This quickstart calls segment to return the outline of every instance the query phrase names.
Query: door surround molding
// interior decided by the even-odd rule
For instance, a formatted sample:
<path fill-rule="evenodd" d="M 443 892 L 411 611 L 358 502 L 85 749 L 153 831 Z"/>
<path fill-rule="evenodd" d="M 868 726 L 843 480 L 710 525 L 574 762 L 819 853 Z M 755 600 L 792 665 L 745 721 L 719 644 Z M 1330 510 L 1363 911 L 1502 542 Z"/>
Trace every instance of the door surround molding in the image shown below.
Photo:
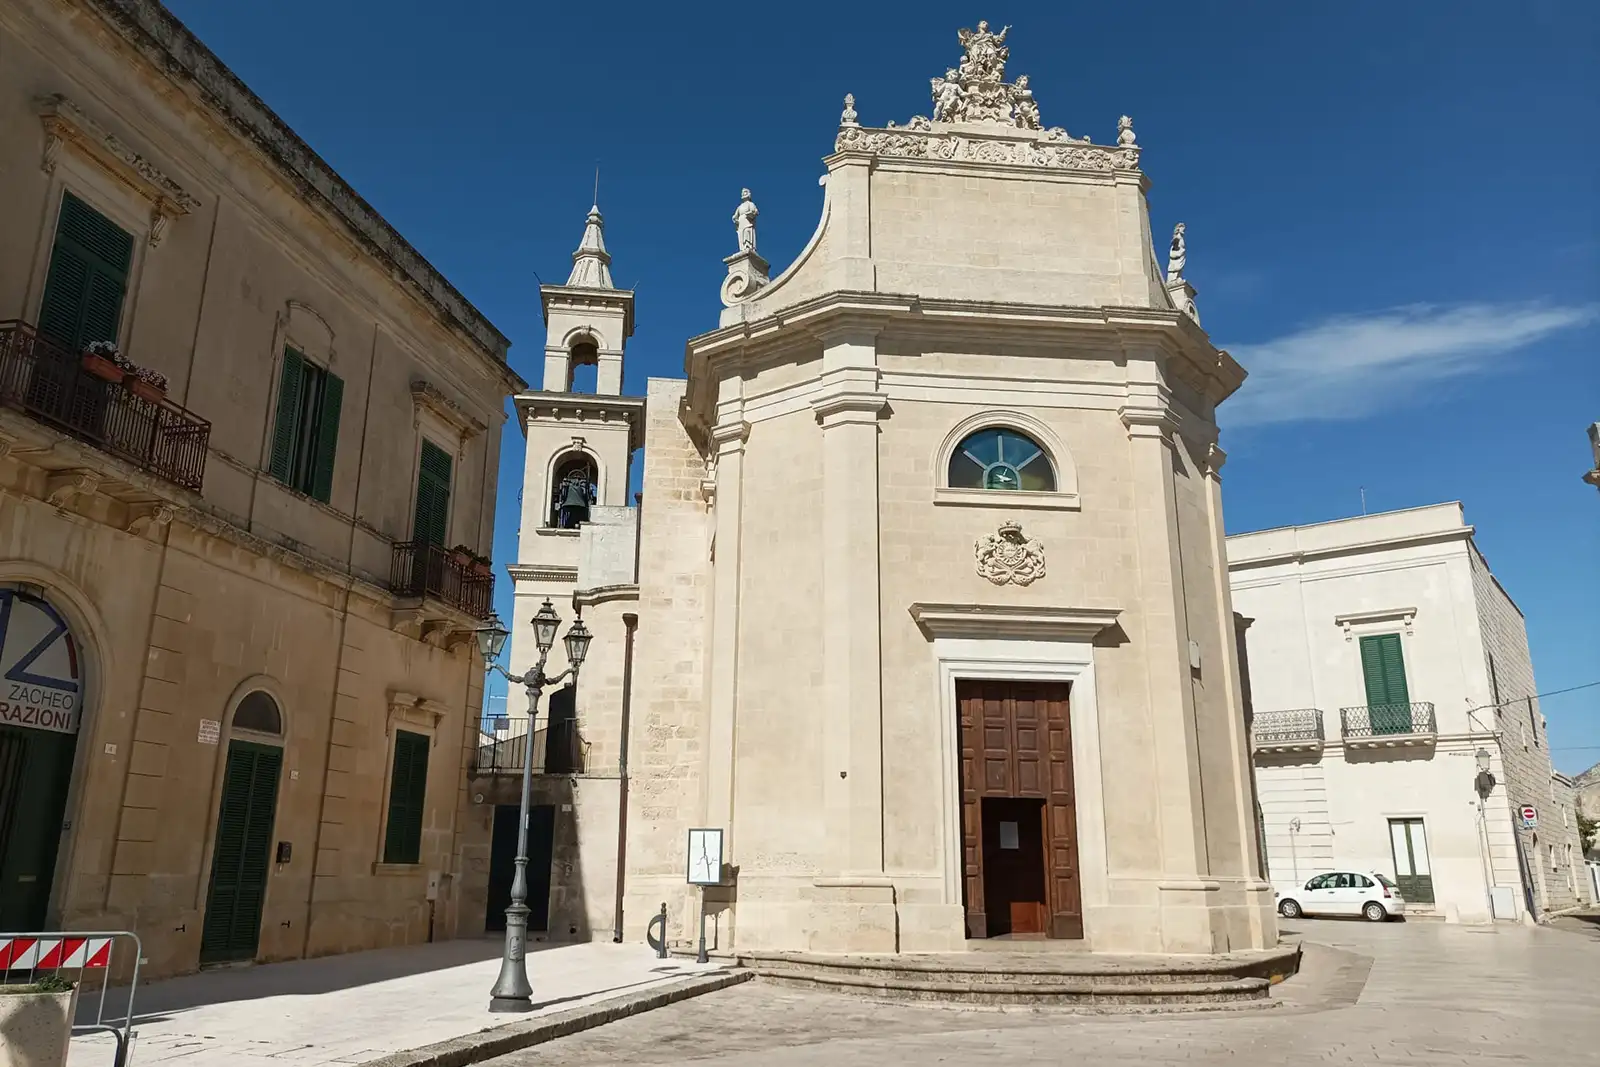
<path fill-rule="evenodd" d="M 1085 927 L 1084 940 L 1092 945 L 1094 910 L 1109 903 L 1105 817 L 1092 635 L 1082 634 L 1050 640 L 1032 640 L 936 636 L 932 642 L 936 662 L 942 769 L 943 826 L 941 835 L 942 867 L 945 903 L 960 907 L 962 899 L 962 862 L 960 762 L 961 740 L 957 680 L 1068 682 L 1071 686 L 1069 705 L 1079 858 L 1079 880 Z"/>

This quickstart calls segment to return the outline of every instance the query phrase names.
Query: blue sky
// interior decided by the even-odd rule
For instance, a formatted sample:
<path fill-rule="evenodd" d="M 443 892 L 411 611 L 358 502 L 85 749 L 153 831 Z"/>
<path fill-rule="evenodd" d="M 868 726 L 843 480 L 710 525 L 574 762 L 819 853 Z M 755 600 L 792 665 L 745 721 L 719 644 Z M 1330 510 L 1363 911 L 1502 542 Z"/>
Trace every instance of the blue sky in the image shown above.
<path fill-rule="evenodd" d="M 847 90 L 870 126 L 929 112 L 928 82 L 958 58 L 957 27 L 1013 23 L 1010 74 L 1028 73 L 1046 123 L 1108 143 L 1123 112 L 1135 117 L 1156 234 L 1187 222 L 1189 266 L 1207 331 L 1251 370 L 1251 382 L 1221 409 L 1228 531 L 1325 520 L 1372 511 L 1460 499 L 1492 567 L 1526 614 L 1539 686 L 1547 692 L 1600 679 L 1600 493 L 1578 481 L 1590 464 L 1584 428 L 1600 417 L 1600 9 L 1581 1 L 1196 5 L 1192 3 L 860 6 L 802 5 L 515 4 L 482 0 L 246 4 L 168 0 L 174 11 L 513 340 L 512 364 L 532 381 L 543 341 L 537 280 L 563 282 L 589 205 L 596 163 L 616 282 L 639 292 L 624 388 L 636 393 L 648 375 L 680 375 L 685 338 L 714 327 L 738 189 L 749 186 L 761 208 L 761 251 L 781 270 L 812 233 L 821 203 L 817 180 Z M 1556 766 L 1572 773 L 1600 760 L 1600 686 L 1545 700 Z M 522 439 L 508 423 L 494 557 L 514 559 Z"/>

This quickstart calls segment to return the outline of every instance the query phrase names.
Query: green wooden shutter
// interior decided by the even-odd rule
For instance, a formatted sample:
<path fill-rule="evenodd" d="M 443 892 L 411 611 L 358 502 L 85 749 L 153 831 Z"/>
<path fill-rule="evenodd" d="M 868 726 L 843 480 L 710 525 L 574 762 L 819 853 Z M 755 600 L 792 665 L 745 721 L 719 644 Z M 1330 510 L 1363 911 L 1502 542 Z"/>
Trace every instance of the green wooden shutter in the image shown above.
<path fill-rule="evenodd" d="M 257 948 L 266 887 L 282 753 L 280 748 L 235 740 L 228 748 L 212 863 L 211 882 L 202 929 L 201 960 L 205 962 L 254 958 Z"/>
<path fill-rule="evenodd" d="M 1370 722 L 1375 733 L 1408 732 L 1411 728 L 1410 701 L 1406 682 L 1400 636 L 1396 634 L 1362 636 L 1360 643 L 1363 671 Z"/>
<path fill-rule="evenodd" d="M 452 472 L 452 459 L 450 455 L 430 442 L 424 441 L 422 445 L 413 536 L 415 540 L 443 547 L 448 534 L 449 503 Z"/>
<path fill-rule="evenodd" d="M 51 260 L 39 314 L 39 332 L 74 350 L 92 341 L 116 340 L 133 252 L 133 237 L 69 192 L 63 198 Z"/>
<path fill-rule="evenodd" d="M 299 438 L 304 374 L 304 360 L 295 349 L 285 348 L 282 366 L 269 472 L 272 477 L 286 484 L 290 483 L 294 467 L 295 447 Z"/>
<path fill-rule="evenodd" d="M 330 371 L 324 373 L 319 422 L 316 433 L 309 494 L 321 502 L 330 502 L 342 403 L 343 381 Z"/>
<path fill-rule="evenodd" d="M 383 863 L 414 864 L 420 862 L 420 845 L 422 832 L 430 740 L 427 736 L 404 731 L 396 731 L 394 762 L 392 770 Z"/>

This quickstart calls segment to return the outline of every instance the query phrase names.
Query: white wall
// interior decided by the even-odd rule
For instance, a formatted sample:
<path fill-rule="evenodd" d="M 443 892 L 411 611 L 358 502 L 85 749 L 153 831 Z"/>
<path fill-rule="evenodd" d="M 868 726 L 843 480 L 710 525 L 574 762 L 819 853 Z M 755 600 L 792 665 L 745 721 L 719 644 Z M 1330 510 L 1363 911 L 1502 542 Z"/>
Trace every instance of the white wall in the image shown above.
<path fill-rule="evenodd" d="M 1464 523 L 1458 503 L 1236 536 L 1227 539 L 1234 609 L 1253 621 L 1246 634 L 1254 711 L 1258 723 L 1275 711 L 1315 708 L 1322 711 L 1324 742 L 1319 752 L 1256 752 L 1255 763 L 1272 881 L 1284 884 L 1330 868 L 1369 868 L 1393 876 L 1396 872 L 1389 837 L 1389 819 L 1422 818 L 1426 830 L 1437 912 L 1447 918 L 1481 922 L 1489 918 L 1489 883 L 1513 886 L 1520 909 L 1522 896 L 1503 784 L 1490 797 L 1482 820 L 1474 784 L 1478 749 L 1490 752 L 1493 772 L 1505 782 L 1492 712 L 1471 710 L 1492 703 L 1471 569 L 1471 527 Z M 1400 635 L 1410 699 L 1433 704 L 1436 734 L 1412 744 L 1368 749 L 1348 745 L 1342 737 L 1340 710 L 1367 705 L 1360 654 L 1361 636 L 1388 633 Z"/>

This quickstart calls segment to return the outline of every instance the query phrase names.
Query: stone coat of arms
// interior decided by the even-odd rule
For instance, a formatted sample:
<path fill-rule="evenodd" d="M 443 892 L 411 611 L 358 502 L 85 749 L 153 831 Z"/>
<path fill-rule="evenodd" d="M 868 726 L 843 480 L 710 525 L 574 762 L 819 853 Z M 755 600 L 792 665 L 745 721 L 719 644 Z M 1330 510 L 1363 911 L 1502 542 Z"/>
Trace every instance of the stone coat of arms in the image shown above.
<path fill-rule="evenodd" d="M 1025 586 L 1045 576 L 1046 566 L 1043 545 L 1036 539 L 1026 538 L 1018 522 L 1008 521 L 1000 526 L 998 532 L 978 539 L 975 543 L 977 574 L 996 585 L 1013 584 Z"/>

